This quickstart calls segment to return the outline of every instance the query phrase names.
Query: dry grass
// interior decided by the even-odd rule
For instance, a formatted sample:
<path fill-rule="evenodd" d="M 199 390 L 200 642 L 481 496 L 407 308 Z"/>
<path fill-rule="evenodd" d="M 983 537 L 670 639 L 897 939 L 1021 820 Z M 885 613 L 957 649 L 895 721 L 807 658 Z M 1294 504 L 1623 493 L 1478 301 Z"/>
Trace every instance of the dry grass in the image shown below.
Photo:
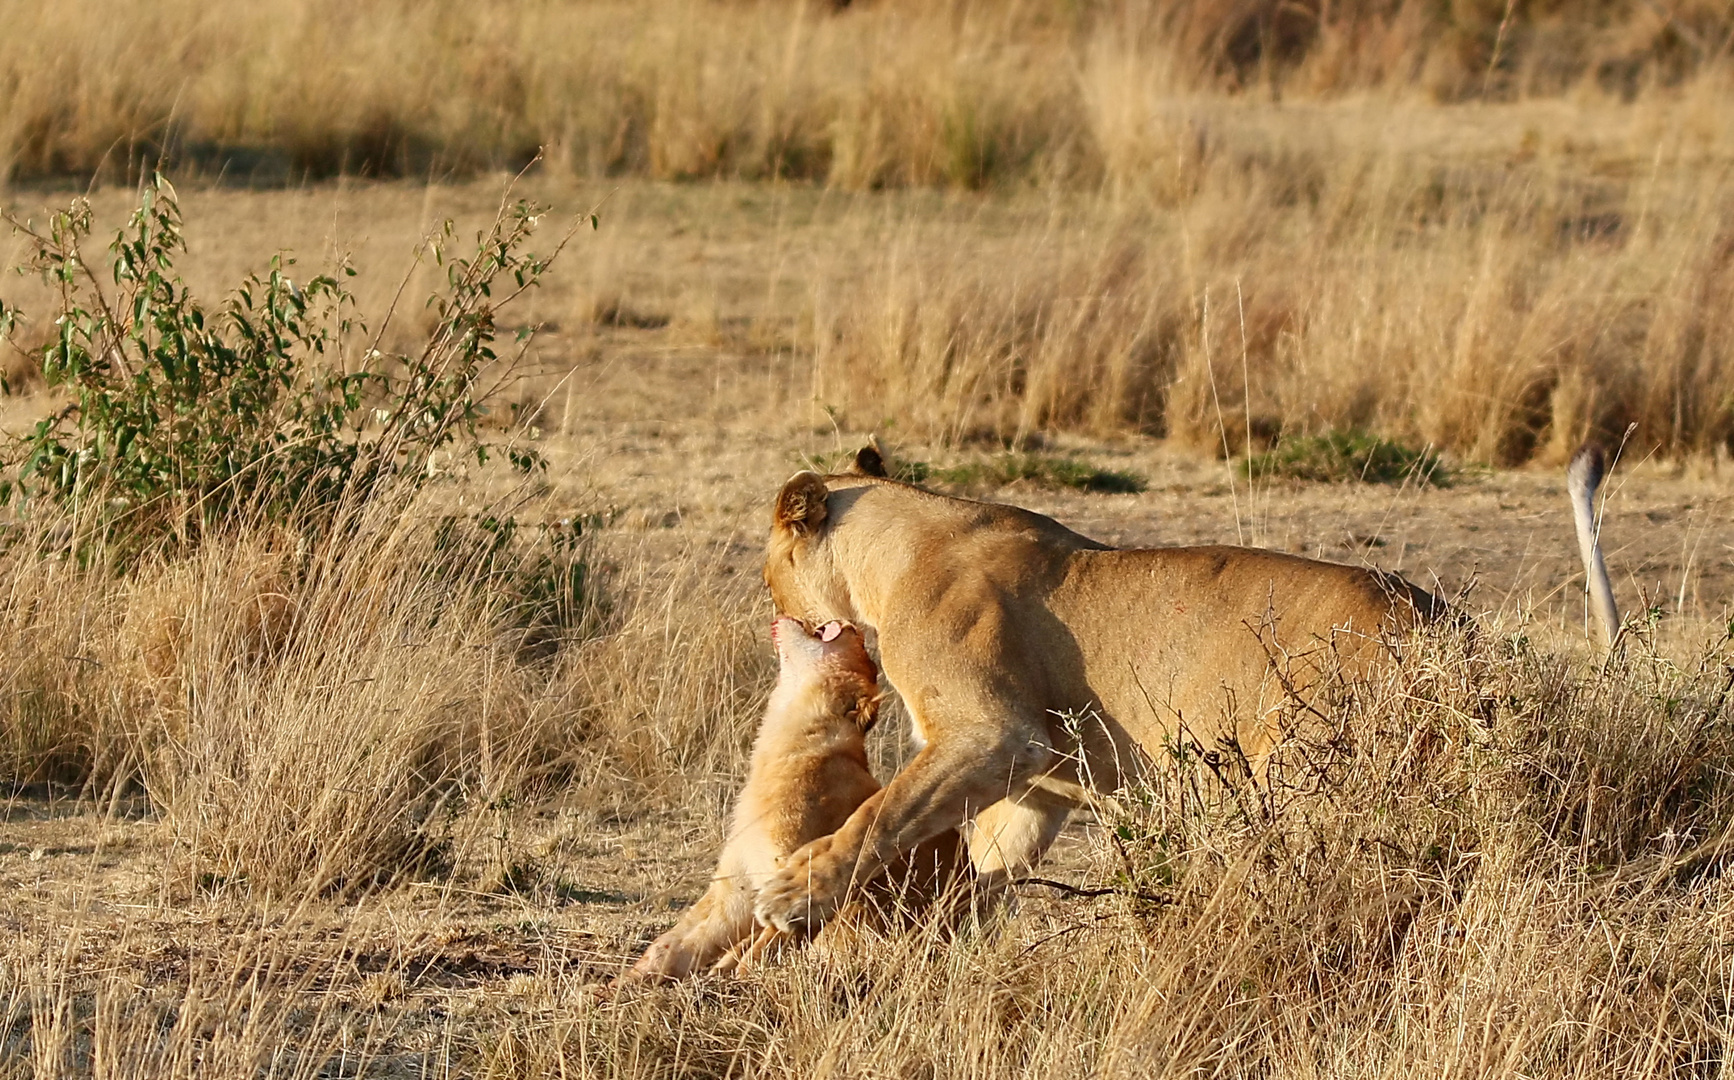
<path fill-rule="evenodd" d="M 1681 83 L 1725 56 L 1734 25 L 1724 2 L 1696 0 L 1663 8 L 1633 0 L 1544 5 L 1179 0 L 930 4 L 877 0 L 839 9 L 813 0 L 527 3 L 343 4 L 319 0 L 221 11 L 183 0 L 143 8 L 113 1 L 72 6 L 13 0 L 0 11 L 9 29 L 0 70 L 0 177 L 122 172 L 163 153 L 194 168 L 269 181 L 343 173 L 407 175 L 519 164 L 543 145 L 563 164 L 589 174 L 822 178 L 845 187 L 939 183 L 971 187 L 1007 180 L 1142 183 L 1188 153 L 1189 124 L 1150 113 L 1151 95 L 1206 90 L 1298 99 L 1374 88 L 1449 100 L 1583 91 L 1617 97 Z"/>
<path fill-rule="evenodd" d="M 890 421 L 925 438 L 1019 440 L 1038 433 L 1147 431 L 1221 453 L 1296 435 L 1358 429 L 1492 463 L 1558 462 L 1589 433 L 1615 440 L 1635 422 L 1637 446 L 1675 456 L 1723 454 L 1734 431 L 1734 324 L 1726 170 L 1731 131 L 1709 96 L 1668 106 L 1677 135 L 1646 127 L 1665 113 L 1630 112 L 1587 157 L 1572 131 L 1590 112 L 1486 112 L 1468 145 L 1450 148 L 1451 116 L 1431 108 L 1293 108 L 1286 117 L 1249 107 L 1217 119 L 1193 184 L 1178 205 L 1124 198 L 1030 210 L 1006 234 L 910 217 L 861 265 L 840 266 L 814 289 L 814 394 L 862 427 Z"/>
<path fill-rule="evenodd" d="M 76 41 L 53 61 L 78 73 L 73 79 L 30 68 L 50 52 L 0 53 L 17 71 L 13 121 L 68 145 L 15 140 L 16 175 L 95 170 L 104 155 L 172 126 L 185 145 L 235 144 L 286 157 L 278 180 L 334 170 L 425 173 L 434 162 L 515 163 L 547 144 L 549 187 L 570 193 L 573 176 L 795 178 L 825 187 L 766 186 L 775 213 L 752 212 L 760 263 L 729 268 L 730 284 L 605 241 L 582 295 L 540 315 L 599 328 L 661 329 L 674 344 L 725 344 L 810 362 L 809 396 L 856 427 L 945 442 L 1141 432 L 1232 455 L 1293 435 L 1358 430 L 1484 463 L 1558 462 L 1589 433 L 1615 441 L 1634 423 L 1636 447 L 1678 459 L 1724 455 L 1734 435 L 1728 170 L 1734 147 L 1724 68 L 1666 63 L 1723 41 L 1716 11 L 1614 4 L 1512 15 L 1493 63 L 1504 8 L 1347 5 L 1307 32 L 1277 27 L 1292 5 L 1005 6 L 864 4 L 836 14 L 817 5 L 689 4 L 446 7 L 414 20 L 387 3 L 209 20 L 192 7 L 158 6 L 147 26 L 97 9 L 20 5 L 13 40 Z M 1414 89 L 1445 70 L 1501 92 L 1455 105 Z M 1245 19 L 1265 29 L 1251 68 L 1225 59 Z M 1596 71 L 1632 71 L 1629 95 L 1604 92 Z M 977 188 L 987 196 L 879 192 L 887 187 Z M 145 56 L 184 54 L 173 82 Z M 390 165 L 414 146 L 433 156 L 413 167 Z"/>
<path fill-rule="evenodd" d="M 349 527 L 311 546 L 264 530 L 130 570 L 118 584 L 114 567 L 82 568 L 18 542 L 7 551 L 3 571 L 9 586 L 4 774 L 11 785 L 65 784 L 101 805 L 141 791 L 160 818 L 163 839 L 201 887 L 296 896 L 363 891 L 408 875 L 449 873 L 502 811 L 571 783 L 589 784 L 597 805 L 618 803 L 626 786 L 633 802 L 692 798 L 692 789 L 714 784 L 719 803 L 743 756 L 765 660 L 757 647 L 762 600 L 715 589 L 703 560 L 682 560 L 673 579 L 631 552 L 609 572 L 573 574 L 596 554 L 591 545 L 549 554 L 532 539 L 504 559 L 479 557 L 489 538 L 467 547 L 433 506 L 380 499 Z M 604 578 L 612 598 L 604 606 L 596 589 Z"/>
<path fill-rule="evenodd" d="M 503 555 L 441 521 L 499 504 L 502 479 L 477 468 L 366 509 L 334 537 L 310 543 L 264 523 L 183 554 L 124 567 L 55 556 L 78 521 L 58 515 L 7 526 L 0 549 L 0 779 L 12 795 L 0 820 L 0 1076 L 490 1076 L 1725 1076 L 1734 1039 L 1727 855 L 1734 804 L 1727 600 L 1726 501 L 1714 491 L 1734 433 L 1734 238 L 1726 164 L 1733 156 L 1722 6 L 1431 4 L 1096 4 L 737 3 L 334 5 L 304 0 L 267 10 L 0 3 L 0 171 L 15 179 L 126 171 L 165 148 L 188 170 L 271 184 L 334 173 L 419 175 L 511 164 L 549 147 L 537 193 L 579 211 L 597 200 L 575 177 L 728 178 L 715 186 L 625 182 L 575 276 L 552 282 L 521 317 L 553 322 L 499 422 L 534 426 L 558 464 L 544 485 L 512 496 L 527 526 Z M 1265 539 L 1300 551 L 1495 581 L 1477 640 L 1429 640 L 1386 682 L 1333 700 L 1255 781 L 1221 748 L 1177 748 L 1072 835 L 1047 874 L 1109 893 L 1092 899 L 1028 885 L 1015 909 L 951 939 L 934 926 L 725 980 L 599 997 L 595 991 L 702 881 L 772 667 L 755 564 L 767 494 L 803 453 L 840 450 L 876 428 L 961 484 L 1027 480 L 1031 461 L 1105 461 L 1150 480 L 1143 495 L 1025 486 L 1000 491 L 1110 539 Z M 1580 437 L 1635 425 L 1634 452 L 1664 451 L 1614 496 L 1609 539 L 1622 597 L 1647 629 L 1603 666 L 1565 640 L 1576 615 L 1563 513 L 1545 479 L 1503 476 L 1447 491 L 1300 492 L 1173 449 L 1239 456 L 1292 435 L 1359 431 L 1488 463 L 1558 460 Z M 342 185 L 269 195 L 188 187 L 189 274 L 208 296 L 285 245 L 311 263 L 361 237 L 364 311 L 390 302 L 405 252 L 445 213 L 484 220 L 498 197 L 492 181 L 470 188 Z M 531 526 L 538 519 L 590 522 L 581 545 L 555 551 Z M 12 395 L 6 423 L 42 415 L 52 398 Z M 997 477 L 973 441 L 1018 444 Z M 15 390 L 36 388 L 12 350 L 0 362 Z M 14 279 L 0 287 L 38 316 L 41 297 Z"/>
<path fill-rule="evenodd" d="M 716 552 L 677 553 L 667 562 L 636 559 L 609 581 L 610 590 L 629 600 L 593 638 L 565 651 L 562 676 L 582 705 L 566 720 L 586 739 L 608 747 L 612 763 L 630 783 L 634 799 L 662 787 L 662 796 L 679 801 L 697 798 L 720 808 L 731 794 L 728 783 L 738 777 L 756 726 L 760 694 L 773 678 L 773 665 L 763 646 L 772 611 L 751 576 L 731 577 Z"/>
<path fill-rule="evenodd" d="M 1627 658 L 1597 671 L 1515 638 L 1485 632 L 1476 640 L 1446 635 L 1417 647 L 1387 682 L 1336 698 L 1318 717 L 1300 717 L 1269 775 L 1253 779 L 1217 748 L 1181 748 L 1101 811 L 1086 854 L 1066 875 L 1110 892 L 1090 901 L 1028 886 L 1018 911 L 948 942 L 931 928 L 858 942 L 846 955 L 805 955 L 748 977 L 597 998 L 592 983 L 608 969 L 533 934 L 505 964 L 517 972 L 484 995 L 441 988 L 439 935 L 391 914 L 389 897 L 364 901 L 337 923 L 317 904 L 229 909 L 225 942 L 206 933 L 176 946 L 168 987 L 139 996 L 132 978 L 160 986 L 164 953 L 147 926 L 117 933 L 80 914 L 51 947 L 23 946 L 8 953 L 0 993 L 9 1020 L 2 1062 L 18 1076 L 330 1075 L 398 1075 L 407 1068 L 489 1076 L 927 1075 L 936 1077 L 1265 1076 L 1719 1076 L 1732 1043 L 1727 952 L 1730 745 L 1728 641 L 1676 662 L 1635 641 Z M 333 778 L 301 789 L 335 788 L 346 751 L 333 744 L 302 764 Z M 692 677 L 726 681 L 732 658 L 723 650 L 697 653 Z M 626 632 L 657 634 L 658 604 Z"/>

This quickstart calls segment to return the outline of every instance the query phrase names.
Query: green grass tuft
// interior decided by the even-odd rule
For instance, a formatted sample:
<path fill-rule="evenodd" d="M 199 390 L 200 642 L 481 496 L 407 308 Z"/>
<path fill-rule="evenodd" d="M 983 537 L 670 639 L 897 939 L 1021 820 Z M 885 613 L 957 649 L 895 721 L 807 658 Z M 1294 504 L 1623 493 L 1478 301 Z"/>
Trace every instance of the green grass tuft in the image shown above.
<path fill-rule="evenodd" d="M 1438 453 L 1429 447 L 1418 449 L 1360 431 L 1332 431 L 1323 435 L 1288 438 L 1266 453 L 1252 456 L 1241 464 L 1241 473 L 1252 479 L 1280 478 L 1327 482 L 1400 483 L 1412 478 L 1419 484 L 1441 487 L 1450 486 L 1453 476 Z"/>
<path fill-rule="evenodd" d="M 1007 451 L 985 459 L 944 466 L 886 455 L 882 458 L 891 479 L 913 484 L 937 483 L 957 488 L 982 489 L 1022 483 L 1049 488 L 1066 488 L 1095 493 L 1138 493 L 1147 489 L 1146 479 L 1134 472 L 1099 468 L 1077 458 L 1015 451 Z M 854 452 L 838 451 L 802 456 L 803 463 L 821 473 L 838 473 L 850 470 Z"/>
<path fill-rule="evenodd" d="M 935 475 L 935 470 L 928 462 L 901 458 L 886 453 L 881 456 L 890 479 L 912 484 L 923 484 Z M 799 455 L 803 466 L 825 475 L 843 474 L 853 470 L 856 451 L 850 450 L 833 451 Z"/>
<path fill-rule="evenodd" d="M 929 470 L 930 478 L 946 484 L 969 488 L 1026 483 L 1044 487 L 1067 488 L 1096 493 L 1137 493 L 1146 489 L 1144 477 L 1128 471 L 1102 469 L 1075 458 L 1011 451 L 983 460 Z"/>

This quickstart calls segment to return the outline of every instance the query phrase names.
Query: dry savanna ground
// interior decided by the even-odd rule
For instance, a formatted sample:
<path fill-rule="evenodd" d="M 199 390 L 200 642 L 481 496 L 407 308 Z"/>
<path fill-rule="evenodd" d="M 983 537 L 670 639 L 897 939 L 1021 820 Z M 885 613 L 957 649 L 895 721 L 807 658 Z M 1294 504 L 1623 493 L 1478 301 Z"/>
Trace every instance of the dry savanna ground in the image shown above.
<path fill-rule="evenodd" d="M 46 76 L 0 81 L 4 208 L 41 230 L 116 146 L 179 144 L 188 249 L 173 267 L 209 305 L 284 250 L 301 285 L 348 257 L 363 331 L 345 331 L 321 364 L 408 363 L 451 325 L 449 258 L 494 217 L 518 142 L 552 149 L 513 191 L 551 208 L 528 246 L 544 252 L 594 208 L 541 283 L 482 319 L 501 331 L 476 435 L 499 451 L 480 465 L 454 442 L 330 520 L 237 512 L 204 532 L 111 500 L 8 502 L 0 558 L 0 1077 L 311 1076 L 1726 1076 L 1734 1042 L 1734 647 L 1734 188 L 1720 9 L 1525 5 L 1351 5 L 1305 32 L 1271 21 L 1241 45 L 1212 5 L 976 7 L 721 4 L 446 8 L 413 27 L 395 6 L 278 5 L 288 36 L 169 4 L 147 29 L 95 8 L 0 3 L 0 22 L 58 41 L 69 112 L 30 104 Z M 1067 831 L 1043 876 L 981 925 L 926 927 L 727 979 L 597 992 L 703 885 L 773 668 L 758 558 L 776 485 L 802 464 L 831 464 L 872 435 L 938 488 L 1026 505 L 1115 544 L 1242 542 L 1393 569 L 1456 597 L 1477 630 L 1433 635 L 1379 683 L 1333 694 L 1256 781 L 1184 745 Z M 1560 463 L 1586 434 L 1616 442 L 1631 428 L 1606 501 L 1604 540 L 1629 636 L 1611 660 L 1590 649 Z M 63 413 L 77 385 L 45 385 L 37 358 L 56 335 L 52 289 L 8 274 L 0 302 L 23 313 L 3 351 L 5 432 Z M 92 190 L 94 266 L 139 195 L 112 182 Z M 378 104 L 368 133 L 300 107 L 357 84 Z M 414 173 L 454 147 L 472 148 L 471 177 L 306 180 L 329 172 Z M 454 41 L 488 57 L 442 110 L 417 110 L 449 76 Z M 1308 481 L 1331 439 L 1389 454 Z M 257 150 L 250 186 L 218 181 L 219 145 Z M 172 43 L 187 77 L 169 93 L 140 54 Z M 907 752 L 895 714 L 874 736 L 882 775 Z M 428 154 L 412 169 L 359 164 L 369 147 Z M 1184 29 L 1198 66 L 1146 62 Z M 443 263 L 413 252 L 447 218 L 457 223 Z M 536 58 L 596 38 L 578 75 Z M 337 83 L 288 62 L 316 37 Z M 383 399 L 356 439 L 407 429 Z M 152 545 L 103 523 L 169 521 Z M 8 232 L 0 261 L 24 263 L 36 245 Z M 590 108 L 556 105 L 592 84 L 611 89 Z M 547 462 L 524 476 L 504 463 L 527 448 Z M 38 63 L 5 38 L 0 65 Z"/>

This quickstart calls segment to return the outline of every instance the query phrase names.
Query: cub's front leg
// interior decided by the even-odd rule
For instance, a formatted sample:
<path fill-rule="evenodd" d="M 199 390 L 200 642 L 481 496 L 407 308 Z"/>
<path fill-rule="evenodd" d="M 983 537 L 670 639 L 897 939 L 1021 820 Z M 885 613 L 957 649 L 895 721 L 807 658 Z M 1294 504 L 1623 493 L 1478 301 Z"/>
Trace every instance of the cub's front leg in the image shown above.
<path fill-rule="evenodd" d="M 754 909 L 758 923 L 787 933 L 811 935 L 840 908 L 853 888 L 867 884 L 901 854 L 946 830 L 958 827 L 980 810 L 1027 787 L 1029 780 L 1047 768 L 1052 752 L 1040 726 L 1017 724 L 977 743 L 964 738 L 930 742 L 887 786 L 859 806 L 833 835 L 816 839 L 793 853 L 784 866 L 759 889 Z"/>
<path fill-rule="evenodd" d="M 630 970 L 621 976 L 622 981 L 657 980 L 679 980 L 710 967 L 733 948 L 750 938 L 755 930 L 750 885 L 741 875 L 729 875 L 716 878 L 698 902 L 693 905 L 674 926 L 656 939 Z"/>

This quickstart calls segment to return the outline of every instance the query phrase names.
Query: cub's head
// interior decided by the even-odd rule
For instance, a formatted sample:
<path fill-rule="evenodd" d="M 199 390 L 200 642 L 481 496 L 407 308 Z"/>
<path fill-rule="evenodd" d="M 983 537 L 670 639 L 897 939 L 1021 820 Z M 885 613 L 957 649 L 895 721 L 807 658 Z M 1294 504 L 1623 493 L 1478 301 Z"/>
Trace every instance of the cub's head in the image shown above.
<path fill-rule="evenodd" d="M 878 669 L 866 649 L 861 632 L 851 624 L 831 621 L 815 632 L 796 619 L 781 615 L 773 622 L 772 634 L 779 656 L 778 694 L 818 694 L 818 703 L 826 712 L 846 716 L 864 733 L 875 724 L 880 697 L 877 685 Z"/>

